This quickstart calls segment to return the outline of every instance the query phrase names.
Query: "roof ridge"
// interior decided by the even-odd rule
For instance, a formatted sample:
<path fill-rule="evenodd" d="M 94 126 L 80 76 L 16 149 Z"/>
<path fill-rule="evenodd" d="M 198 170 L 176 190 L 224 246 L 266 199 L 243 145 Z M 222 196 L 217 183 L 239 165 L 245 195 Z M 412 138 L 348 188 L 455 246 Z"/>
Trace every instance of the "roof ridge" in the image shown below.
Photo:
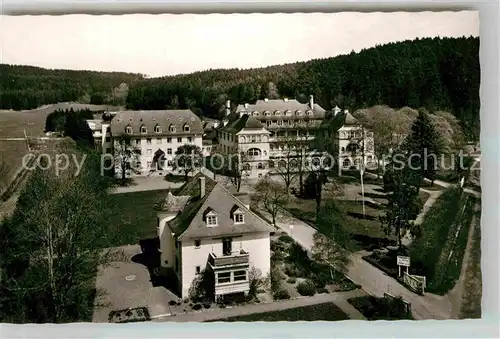
<path fill-rule="evenodd" d="M 243 205 L 243 208 L 251 213 L 256 217 L 266 224 L 267 225 L 271 226 L 268 222 L 255 213 L 249 208 L 246 207 L 244 203 L 233 194 L 226 188 L 222 185 L 221 186 L 222 188 L 234 198 Z"/>

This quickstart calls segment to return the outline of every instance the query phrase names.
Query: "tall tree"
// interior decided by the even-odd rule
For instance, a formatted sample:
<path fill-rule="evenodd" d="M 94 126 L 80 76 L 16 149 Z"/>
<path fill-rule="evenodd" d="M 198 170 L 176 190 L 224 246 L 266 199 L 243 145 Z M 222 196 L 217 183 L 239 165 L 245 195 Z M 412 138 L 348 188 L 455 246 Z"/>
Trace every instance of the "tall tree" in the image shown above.
<path fill-rule="evenodd" d="M 276 218 L 278 214 L 284 207 L 288 199 L 287 195 L 279 184 L 273 181 L 268 177 L 264 177 L 257 185 L 255 189 L 256 191 L 254 198 L 258 203 L 262 203 L 265 209 L 271 216 L 273 225 L 276 226 Z"/>
<path fill-rule="evenodd" d="M 174 164 L 173 168 L 180 171 L 184 172 L 185 181 L 187 181 L 189 173 L 193 172 L 202 166 L 203 158 L 202 151 L 200 147 L 195 145 L 190 144 L 186 144 L 181 146 L 177 149 L 175 153 Z"/>
<path fill-rule="evenodd" d="M 412 185 L 416 187 L 418 193 L 422 182 L 426 177 L 433 183 L 435 179 L 439 158 L 443 149 L 443 145 L 441 137 L 436 131 L 428 115 L 425 111 L 419 111 L 419 115 L 413 123 L 410 133 L 405 141 L 403 148 L 407 153 L 407 165 L 412 173 Z"/>
<path fill-rule="evenodd" d="M 402 168 L 397 168 L 394 159 L 391 159 L 387 170 L 384 175 L 384 189 L 387 193 L 388 199 L 388 203 L 385 215 L 380 218 L 384 230 L 387 235 L 394 234 L 397 236 L 399 249 L 402 247 L 402 239 L 408 231 L 412 231 L 412 222 L 416 217 L 420 208 L 418 197 L 418 188 L 412 183 L 416 182 L 412 178 L 412 170 L 406 167 Z"/>
<path fill-rule="evenodd" d="M 121 253 L 107 248 L 116 234 L 108 218 L 111 212 L 108 208 L 107 191 L 109 184 L 106 177 L 100 176 L 100 158 L 98 154 L 93 154 L 86 157 L 81 171 L 73 163 L 64 171 L 56 175 L 53 170 L 36 170 L 30 178 L 20 197 L 15 211 L 11 218 L 3 222 L 0 228 L 0 262 L 3 278 L 0 287 L 0 302 L 2 306 L 0 321 L 22 323 L 55 323 L 85 321 L 91 318 L 94 307 L 94 282 L 98 265 L 105 265 L 116 259 Z M 65 148 L 64 152 L 70 152 L 80 159 L 84 154 Z"/>
<path fill-rule="evenodd" d="M 132 139 L 129 135 L 123 134 L 114 139 L 114 158 L 115 170 L 118 168 L 120 172 L 121 179 L 124 184 L 127 176 L 127 171 L 133 171 L 136 173 L 140 172 L 138 165 L 140 158 L 141 153 L 140 148 L 136 147 L 133 143 Z"/>

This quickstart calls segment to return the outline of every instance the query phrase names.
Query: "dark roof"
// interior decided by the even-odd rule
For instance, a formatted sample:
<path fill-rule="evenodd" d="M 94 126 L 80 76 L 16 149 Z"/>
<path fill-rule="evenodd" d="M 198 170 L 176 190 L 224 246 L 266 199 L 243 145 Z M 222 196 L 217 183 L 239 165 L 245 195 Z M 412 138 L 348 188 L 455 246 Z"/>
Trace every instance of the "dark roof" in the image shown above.
<path fill-rule="evenodd" d="M 236 112 L 252 112 L 257 111 L 262 113 L 266 111 L 272 112 L 279 111 L 283 113 L 289 110 L 293 112 L 300 111 L 305 112 L 309 110 L 313 110 L 313 117 L 320 119 L 325 117 L 325 111 L 319 104 L 315 104 L 311 108 L 308 102 L 303 104 L 293 98 L 292 100 L 281 100 L 259 100 L 254 104 L 249 104 L 247 109 L 244 105 L 238 105 Z"/>
<path fill-rule="evenodd" d="M 226 131 L 233 133 L 237 133 L 240 131 L 245 128 L 248 129 L 261 129 L 265 127 L 254 117 L 247 114 L 243 114 L 241 117 L 234 119 L 221 129 L 221 130 Z"/>
<path fill-rule="evenodd" d="M 133 135 L 147 135 L 151 136 L 158 135 L 171 135 L 194 134 L 203 134 L 203 128 L 200 118 L 194 114 L 191 110 L 149 110 L 147 111 L 121 111 L 116 114 L 111 121 L 110 128 L 112 135 L 117 136 L 125 133 L 125 128 L 130 125 L 133 130 Z M 155 133 L 154 129 L 157 124 L 162 128 L 162 133 Z M 143 124 L 147 129 L 147 134 L 141 134 L 140 129 Z M 168 128 L 172 125 L 176 127 L 176 132 L 170 132 Z M 186 124 L 190 127 L 190 131 L 185 133 L 183 129 Z"/>
<path fill-rule="evenodd" d="M 345 126 L 354 126 L 359 124 L 359 122 L 351 113 L 347 112 L 341 112 L 324 121 L 321 127 L 327 128 L 336 131 L 342 127 Z"/>
<path fill-rule="evenodd" d="M 270 225 L 245 207 L 245 204 L 233 195 L 219 183 L 201 173 L 200 172 L 187 183 L 179 190 L 178 196 L 190 196 L 192 197 L 182 211 L 172 220 L 168 222 L 169 226 L 179 239 L 188 238 L 199 238 L 215 236 L 217 237 L 221 236 L 260 232 L 272 232 L 273 230 Z M 204 212 L 209 209 L 215 211 L 218 215 L 218 226 L 214 227 L 207 227 L 204 218 Z M 239 208 L 244 214 L 244 224 L 235 224 L 231 218 L 231 212 L 235 207 Z M 205 176 L 205 195 L 200 198 L 199 191 L 199 181 L 201 176 Z"/>

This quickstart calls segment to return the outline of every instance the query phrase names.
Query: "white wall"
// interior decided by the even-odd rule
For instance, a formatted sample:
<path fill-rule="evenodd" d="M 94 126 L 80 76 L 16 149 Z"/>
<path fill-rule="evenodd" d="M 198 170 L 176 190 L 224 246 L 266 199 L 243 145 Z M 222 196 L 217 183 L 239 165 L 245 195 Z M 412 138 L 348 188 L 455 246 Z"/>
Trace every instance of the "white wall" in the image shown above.
<path fill-rule="evenodd" d="M 156 151 L 160 148 L 165 154 L 165 165 L 175 158 L 175 153 L 180 146 L 187 144 L 194 144 L 202 149 L 202 135 L 189 134 L 191 135 L 175 136 L 164 136 L 164 135 L 156 137 L 153 136 L 149 137 L 134 137 L 132 143 L 134 145 L 138 145 L 141 153 L 139 158 L 142 170 L 140 175 L 148 175 L 150 170 L 148 163 L 151 165 Z M 157 175 L 163 175 L 168 171 L 172 170 L 172 167 L 166 167 L 164 172 L 158 171 Z M 187 138 L 192 138 L 190 143 Z M 151 143 L 146 142 L 151 138 Z M 182 138 L 179 143 L 178 138 Z"/>
<path fill-rule="evenodd" d="M 196 266 L 200 266 L 201 270 L 205 269 L 207 265 L 210 253 L 214 253 L 217 256 L 222 256 L 222 239 L 212 239 L 212 237 L 201 239 L 200 248 L 195 248 L 193 240 L 182 241 L 182 298 L 188 297 L 190 287 L 196 276 Z M 241 237 L 237 237 L 233 238 L 232 249 L 235 251 L 242 249 L 249 253 L 250 267 L 255 267 L 261 270 L 263 279 L 269 273 L 270 269 L 270 237 L 269 233 L 256 233 L 254 234 L 246 234 Z"/>
<path fill-rule="evenodd" d="M 172 237 L 172 232 L 168 225 L 166 225 L 167 222 L 175 218 L 176 214 L 174 213 L 162 212 L 158 212 L 157 216 L 159 220 L 159 224 L 157 228 L 157 231 L 160 242 L 161 258 L 161 266 L 173 268 L 175 260 L 175 240 L 173 236 Z"/>

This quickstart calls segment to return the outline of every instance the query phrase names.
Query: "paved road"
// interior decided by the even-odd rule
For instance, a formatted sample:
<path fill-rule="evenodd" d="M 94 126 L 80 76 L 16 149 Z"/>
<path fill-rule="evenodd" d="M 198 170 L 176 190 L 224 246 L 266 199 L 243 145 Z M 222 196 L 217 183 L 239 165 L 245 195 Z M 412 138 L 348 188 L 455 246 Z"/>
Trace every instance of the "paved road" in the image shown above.
<path fill-rule="evenodd" d="M 347 276 L 356 283 L 361 285 L 365 291 L 372 295 L 381 296 L 386 292 L 396 296 L 401 296 L 412 304 L 412 312 L 414 317 L 419 320 L 430 319 L 449 319 L 451 312 L 451 305 L 447 298 L 427 293 L 423 296 L 411 292 L 394 279 L 375 267 L 363 260 L 362 256 L 369 253 L 362 251 L 351 254 L 351 263 L 348 269 Z M 288 234 L 303 247 L 310 252 L 313 245 L 313 236 L 316 230 L 305 223 L 286 214 L 281 213 L 277 217 L 277 227 Z M 267 217 L 271 217 L 268 213 L 261 211 Z"/>
<path fill-rule="evenodd" d="M 356 297 L 366 295 L 366 293 L 360 289 L 346 292 L 336 292 L 328 294 L 317 294 L 311 297 L 307 297 L 264 304 L 255 304 L 231 308 L 217 309 L 197 313 L 163 317 L 151 320 L 154 322 L 163 322 L 167 321 L 180 322 L 202 322 L 211 320 L 222 319 L 230 317 L 246 315 L 257 313 L 269 312 L 324 303 L 331 302 L 335 303 L 341 310 L 350 316 L 350 319 L 357 320 L 365 320 L 362 314 L 346 301 L 352 297 Z"/>

